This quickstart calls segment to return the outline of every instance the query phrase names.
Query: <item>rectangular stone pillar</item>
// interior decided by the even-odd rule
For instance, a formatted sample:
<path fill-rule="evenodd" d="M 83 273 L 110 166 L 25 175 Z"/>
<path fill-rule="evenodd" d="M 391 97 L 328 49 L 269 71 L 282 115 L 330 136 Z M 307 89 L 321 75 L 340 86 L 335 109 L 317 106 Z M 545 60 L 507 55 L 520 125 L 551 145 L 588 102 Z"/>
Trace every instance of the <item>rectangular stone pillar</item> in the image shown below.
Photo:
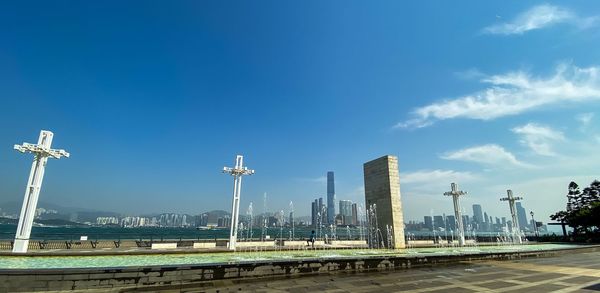
<path fill-rule="evenodd" d="M 383 238 L 384 244 L 387 248 L 389 242 L 387 228 L 388 224 L 392 229 L 392 248 L 398 249 L 405 248 L 404 227 L 403 214 L 401 201 L 398 166 L 398 159 L 394 156 L 387 155 L 364 164 L 365 203 L 369 209 L 374 203 L 376 206 L 376 212 L 377 224 Z"/>

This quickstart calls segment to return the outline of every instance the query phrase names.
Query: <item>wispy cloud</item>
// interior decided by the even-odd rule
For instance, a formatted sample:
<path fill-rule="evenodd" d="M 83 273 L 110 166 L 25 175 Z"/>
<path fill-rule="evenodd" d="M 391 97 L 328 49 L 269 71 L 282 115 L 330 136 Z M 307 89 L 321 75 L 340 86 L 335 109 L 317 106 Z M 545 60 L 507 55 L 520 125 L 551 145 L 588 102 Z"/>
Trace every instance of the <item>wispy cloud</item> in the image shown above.
<path fill-rule="evenodd" d="M 310 178 L 296 178 L 297 181 L 305 182 L 310 183 L 326 184 L 327 181 L 327 177 L 325 176 L 320 176 L 322 177 Z"/>
<path fill-rule="evenodd" d="M 469 172 L 463 172 L 451 170 L 441 170 L 421 170 L 414 172 L 406 172 L 399 175 L 401 184 L 431 183 L 436 182 L 442 181 L 446 184 L 457 181 L 468 181 L 477 178 L 477 176 Z"/>
<path fill-rule="evenodd" d="M 579 68 L 571 64 L 564 63 L 557 66 L 554 74 L 549 77 L 534 77 L 523 71 L 515 71 L 500 75 L 487 76 L 479 81 L 490 86 L 480 91 L 453 99 L 446 100 L 415 109 L 412 114 L 414 117 L 404 122 L 398 123 L 394 128 L 420 128 L 432 125 L 435 121 L 458 118 L 464 118 L 484 120 L 490 120 L 505 116 L 514 115 L 546 106 L 566 102 L 579 102 L 600 100 L 600 67 Z"/>
<path fill-rule="evenodd" d="M 518 160 L 514 155 L 500 146 L 495 144 L 488 144 L 484 145 L 466 148 L 446 153 L 439 157 L 448 160 L 453 160 L 473 162 L 489 166 L 498 167 L 531 167 L 531 166 Z"/>
<path fill-rule="evenodd" d="M 586 28 L 594 25 L 598 23 L 598 17 L 581 17 L 568 9 L 562 7 L 550 5 L 539 5 L 533 7 L 528 10 L 523 12 L 510 21 L 485 27 L 481 32 L 488 34 L 519 35 L 529 31 L 545 28 L 556 24 L 567 23 L 575 26 L 579 28 Z"/>
<path fill-rule="evenodd" d="M 564 136 L 562 132 L 555 130 L 547 126 L 540 125 L 535 123 L 529 123 L 527 124 L 513 128 L 511 131 L 521 136 L 520 142 L 528 147 L 537 154 L 545 156 L 556 156 L 556 153 L 552 149 L 552 143 L 556 141 L 564 141 Z"/>
<path fill-rule="evenodd" d="M 581 124 L 581 129 L 582 131 L 586 129 L 590 124 L 594 116 L 594 113 L 583 113 L 579 114 L 575 117 L 577 121 L 579 121 Z"/>

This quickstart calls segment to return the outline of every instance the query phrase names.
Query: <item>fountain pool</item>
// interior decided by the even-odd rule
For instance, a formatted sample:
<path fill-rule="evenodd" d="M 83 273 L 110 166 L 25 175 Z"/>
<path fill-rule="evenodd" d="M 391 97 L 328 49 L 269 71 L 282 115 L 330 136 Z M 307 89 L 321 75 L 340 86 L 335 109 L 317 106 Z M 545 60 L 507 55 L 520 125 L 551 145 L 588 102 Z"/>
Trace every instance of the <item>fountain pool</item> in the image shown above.
<path fill-rule="evenodd" d="M 0 256 L 0 270 L 19 270 L 83 268 L 109 268 L 188 265 L 211 264 L 260 263 L 274 261 L 294 261 L 306 259 L 316 259 L 365 258 L 383 256 L 396 257 L 458 255 L 473 255 L 495 253 L 546 251 L 574 248 L 580 246 L 565 244 L 531 244 L 529 245 L 500 246 L 456 247 L 424 248 L 415 248 L 400 250 L 370 249 L 346 249 L 340 250 L 332 249 L 320 250 L 307 249 L 287 251 L 240 252 L 212 253 L 188 253 L 166 254 L 132 255 L 86 256 Z"/>

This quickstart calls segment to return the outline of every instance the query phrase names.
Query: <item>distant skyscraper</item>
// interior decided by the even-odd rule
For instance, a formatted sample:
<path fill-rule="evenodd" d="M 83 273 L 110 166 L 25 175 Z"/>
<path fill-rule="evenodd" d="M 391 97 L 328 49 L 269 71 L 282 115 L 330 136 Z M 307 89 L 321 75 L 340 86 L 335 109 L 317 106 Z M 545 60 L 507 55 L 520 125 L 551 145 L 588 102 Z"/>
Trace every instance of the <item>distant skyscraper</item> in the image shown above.
<path fill-rule="evenodd" d="M 524 229 L 529 228 L 526 211 L 525 210 L 522 206 L 521 202 L 516 202 L 516 208 L 519 225 L 519 228 L 522 230 L 526 230 Z"/>
<path fill-rule="evenodd" d="M 471 229 L 473 229 L 473 226 L 469 223 L 471 223 L 469 220 L 469 215 L 463 215 L 463 230 L 464 228 L 466 233 L 467 232 Z"/>
<path fill-rule="evenodd" d="M 434 227 L 435 229 L 444 228 L 444 220 L 443 216 L 435 216 L 433 217 L 433 221 Z"/>
<path fill-rule="evenodd" d="M 433 230 L 433 221 L 431 216 L 424 216 L 424 225 L 426 229 Z"/>
<path fill-rule="evenodd" d="M 473 210 L 473 222 L 479 225 L 481 225 L 483 222 L 483 214 L 481 205 L 477 204 L 475 204 L 472 206 Z"/>
<path fill-rule="evenodd" d="M 350 225 L 352 221 L 352 202 L 348 200 L 340 200 L 339 203 L 339 212 L 342 217 L 342 224 L 345 225 Z"/>
<path fill-rule="evenodd" d="M 456 230 L 456 219 L 454 215 L 447 215 L 446 218 L 446 228 L 450 230 Z"/>
<path fill-rule="evenodd" d="M 311 203 L 312 210 L 311 208 L 311 222 L 312 226 L 316 228 L 318 223 L 318 200 L 316 200 Z"/>
<path fill-rule="evenodd" d="M 330 225 L 335 223 L 335 215 L 336 217 L 335 208 L 335 191 L 334 176 L 334 172 L 330 171 L 328 172 L 327 173 L 327 221 Z"/>
<path fill-rule="evenodd" d="M 358 207 L 356 203 L 353 203 L 352 206 L 352 225 L 357 225 L 359 224 L 358 215 Z"/>
<path fill-rule="evenodd" d="M 312 222 L 312 226 L 316 228 L 319 222 L 322 224 L 326 223 L 325 222 L 325 214 L 324 216 L 325 209 L 323 205 L 323 198 L 319 198 L 314 200 L 311 205 L 312 209 L 311 218 Z"/>

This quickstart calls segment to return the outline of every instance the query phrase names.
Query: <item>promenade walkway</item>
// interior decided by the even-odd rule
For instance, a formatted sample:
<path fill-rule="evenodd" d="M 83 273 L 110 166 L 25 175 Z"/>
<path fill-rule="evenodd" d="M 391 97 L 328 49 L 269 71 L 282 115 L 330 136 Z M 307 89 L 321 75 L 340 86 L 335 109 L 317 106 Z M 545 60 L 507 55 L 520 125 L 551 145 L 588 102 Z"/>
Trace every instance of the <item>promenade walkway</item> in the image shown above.
<path fill-rule="evenodd" d="M 163 292 L 208 292 L 212 293 L 237 292 L 291 292 L 295 293 L 310 292 L 326 293 L 331 292 L 443 292 L 453 293 L 470 292 L 525 292 L 529 293 L 542 292 L 600 292 L 600 252 L 595 252 L 565 254 L 555 257 L 525 259 L 510 261 L 491 261 L 462 263 L 455 265 L 413 269 L 390 272 L 374 272 L 354 274 L 338 274 L 279 279 L 266 279 L 240 282 L 220 281 L 206 284 L 201 288 L 187 287 L 171 288 Z"/>

